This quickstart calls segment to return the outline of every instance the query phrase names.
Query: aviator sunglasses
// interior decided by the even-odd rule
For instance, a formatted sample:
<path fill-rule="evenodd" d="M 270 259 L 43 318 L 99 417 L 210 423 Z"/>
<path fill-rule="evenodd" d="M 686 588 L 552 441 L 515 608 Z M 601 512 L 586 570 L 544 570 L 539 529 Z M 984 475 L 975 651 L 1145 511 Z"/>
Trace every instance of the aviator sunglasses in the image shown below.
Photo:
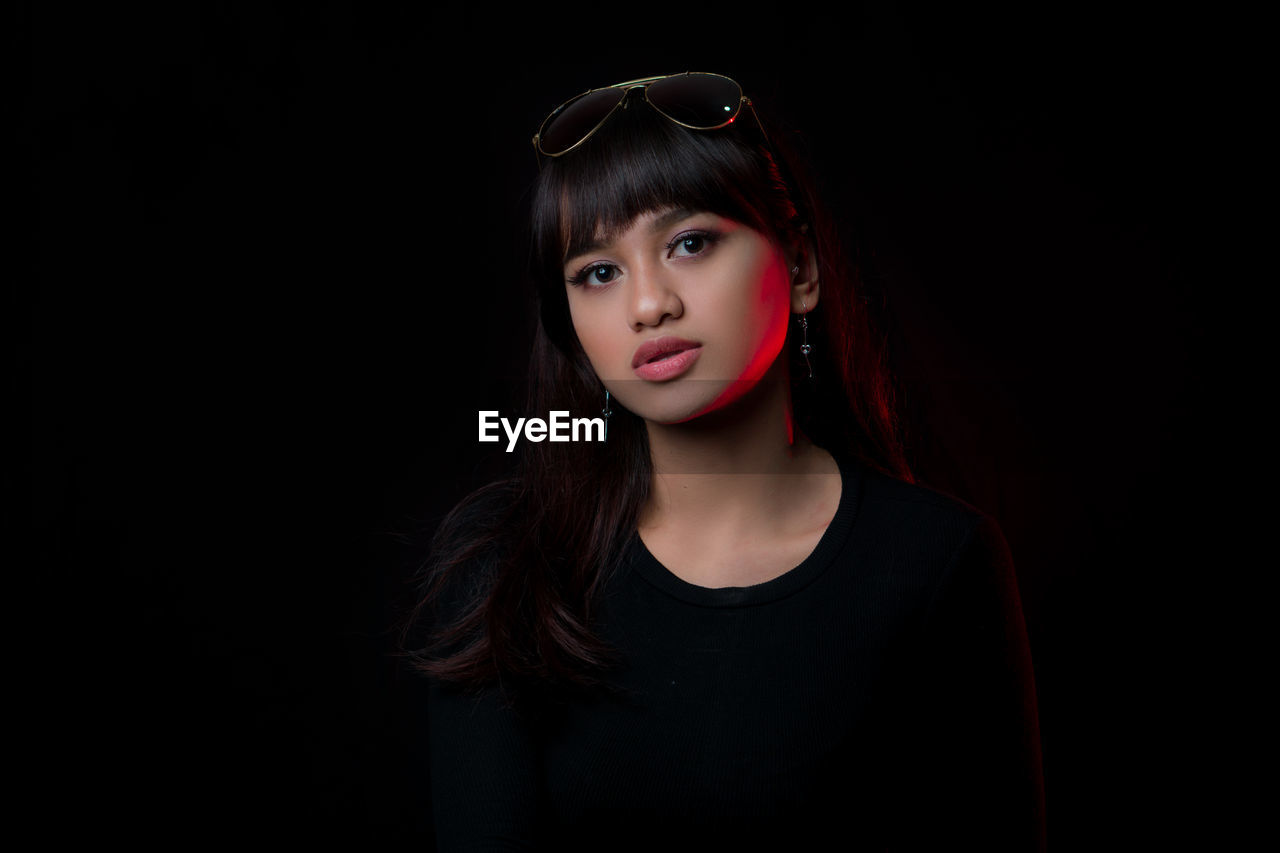
<path fill-rule="evenodd" d="M 587 91 L 561 104 L 542 123 L 532 140 L 536 153 L 549 157 L 558 157 L 578 147 L 593 135 L 620 107 L 625 109 L 630 92 L 641 89 L 646 102 L 661 115 L 678 125 L 695 130 L 712 130 L 724 127 L 735 121 L 745 104 L 752 112 L 763 136 L 764 129 L 750 99 L 743 94 L 741 86 L 730 78 L 718 74 L 699 72 L 641 78 Z"/>

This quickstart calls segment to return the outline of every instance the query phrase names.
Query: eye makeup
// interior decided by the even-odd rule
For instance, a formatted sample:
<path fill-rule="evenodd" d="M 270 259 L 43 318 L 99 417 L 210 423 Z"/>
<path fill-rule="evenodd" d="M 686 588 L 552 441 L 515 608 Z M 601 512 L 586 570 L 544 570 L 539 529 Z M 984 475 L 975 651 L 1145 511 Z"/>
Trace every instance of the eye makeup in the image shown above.
<path fill-rule="evenodd" d="M 669 259 L 695 258 L 707 255 L 725 236 L 723 232 L 715 229 L 696 228 L 682 231 L 666 244 L 665 248 Z M 618 265 L 608 261 L 596 261 L 585 265 L 576 272 L 566 278 L 567 285 L 576 286 L 588 284 L 594 286 L 602 286 L 612 283 L 617 277 Z M 688 254 L 674 254 L 682 247 Z M 608 278 L 601 280 L 600 276 L 607 273 Z"/>

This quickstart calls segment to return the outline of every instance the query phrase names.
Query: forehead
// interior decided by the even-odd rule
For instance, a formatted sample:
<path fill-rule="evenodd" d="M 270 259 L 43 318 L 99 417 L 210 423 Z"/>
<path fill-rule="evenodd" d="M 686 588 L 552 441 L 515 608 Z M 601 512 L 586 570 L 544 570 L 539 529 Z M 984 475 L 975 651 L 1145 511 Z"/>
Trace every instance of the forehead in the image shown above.
<path fill-rule="evenodd" d="M 615 242 L 623 235 L 637 228 L 649 232 L 657 232 L 698 212 L 692 206 L 665 204 L 641 212 L 628 219 L 620 218 L 614 221 L 608 221 L 603 218 L 597 219 L 590 228 L 575 229 L 574 217 L 570 211 L 562 207 L 561 230 L 565 259 L 603 248 Z"/>

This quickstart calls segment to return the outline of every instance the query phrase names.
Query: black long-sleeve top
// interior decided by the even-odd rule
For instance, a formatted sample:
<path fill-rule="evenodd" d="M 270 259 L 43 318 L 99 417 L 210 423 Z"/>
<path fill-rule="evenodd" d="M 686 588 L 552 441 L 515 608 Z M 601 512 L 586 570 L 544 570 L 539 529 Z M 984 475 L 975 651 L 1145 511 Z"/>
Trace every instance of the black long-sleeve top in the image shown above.
<path fill-rule="evenodd" d="M 1042 850 L 1044 843 L 1044 802 L 1032 666 L 1013 568 L 1004 536 L 992 518 L 960 501 L 841 459 L 842 492 L 836 515 L 811 555 L 787 573 L 754 587 L 710 589 L 686 583 L 659 563 L 635 534 L 623 568 L 609 584 L 601 622 L 604 635 L 625 657 L 610 693 L 566 699 L 550 714 L 530 716 L 506 707 L 497 688 L 478 698 L 432 684 L 430 706 L 432 796 L 438 843 L 442 851 L 507 849 L 610 850 L 715 844 L 715 849 Z"/>

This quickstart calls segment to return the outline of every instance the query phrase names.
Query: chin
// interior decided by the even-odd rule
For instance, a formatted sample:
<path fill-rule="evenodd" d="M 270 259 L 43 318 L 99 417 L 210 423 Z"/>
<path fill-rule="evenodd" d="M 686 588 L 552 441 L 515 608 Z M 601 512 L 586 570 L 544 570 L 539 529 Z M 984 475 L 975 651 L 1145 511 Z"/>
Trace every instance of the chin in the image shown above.
<path fill-rule="evenodd" d="M 611 390 L 615 399 L 630 412 L 647 421 L 664 425 L 681 423 L 697 417 L 713 405 L 718 395 L 718 388 L 710 387 L 713 383 L 677 380 L 669 383 L 656 384 L 640 381 L 627 381 L 614 384 Z"/>
<path fill-rule="evenodd" d="M 679 411 L 668 411 L 659 413 L 654 417 L 647 417 L 646 420 L 665 426 L 682 424 L 695 420 L 709 411 L 707 405 Z"/>
<path fill-rule="evenodd" d="M 665 385 L 651 385 L 646 382 L 644 387 L 619 389 L 622 393 L 614 394 L 627 409 L 647 421 L 663 425 L 674 425 L 689 422 L 730 405 L 745 394 L 750 388 L 737 381 L 715 380 L 688 380 L 669 383 Z M 749 387 L 756 383 L 744 383 Z"/>

